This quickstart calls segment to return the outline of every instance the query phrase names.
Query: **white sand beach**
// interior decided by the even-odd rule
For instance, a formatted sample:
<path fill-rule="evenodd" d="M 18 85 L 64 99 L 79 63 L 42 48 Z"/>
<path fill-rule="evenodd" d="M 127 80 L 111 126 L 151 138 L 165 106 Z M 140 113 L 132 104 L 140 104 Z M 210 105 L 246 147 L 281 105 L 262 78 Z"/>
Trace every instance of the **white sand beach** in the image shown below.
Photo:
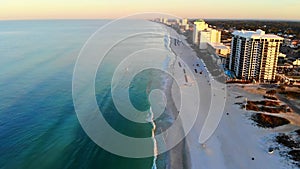
<path fill-rule="evenodd" d="M 272 143 L 267 140 L 277 130 L 273 129 L 263 129 L 253 125 L 252 121 L 248 118 L 249 113 L 233 103 L 237 102 L 236 97 L 241 95 L 240 90 L 234 85 L 228 85 L 225 90 L 211 90 L 211 83 L 216 83 L 216 85 L 223 86 L 218 81 L 210 80 L 210 76 L 203 64 L 191 47 L 187 43 L 184 38 L 172 29 L 170 28 L 165 28 L 169 30 L 172 37 L 176 37 L 182 41 L 184 45 L 171 45 L 173 52 L 182 59 L 184 63 L 179 59 L 175 62 L 180 62 L 180 64 L 174 64 L 174 75 L 179 81 L 181 88 L 181 90 L 186 91 L 194 85 L 199 84 L 200 103 L 194 103 L 192 99 L 188 102 L 184 102 L 184 104 L 190 104 L 186 107 L 192 107 L 196 104 L 200 105 L 199 113 L 193 127 L 187 135 L 186 140 L 187 145 L 185 150 L 190 157 L 191 169 L 257 169 L 271 169 L 278 168 L 282 169 L 293 168 L 286 159 L 280 156 L 279 152 L 275 152 L 272 154 L 268 154 L 268 149 Z M 225 96 L 226 102 L 222 117 L 219 123 L 216 121 L 218 126 L 213 135 L 202 145 L 199 141 L 200 133 L 202 129 L 209 110 L 216 106 L 209 104 L 223 104 L 222 101 L 211 102 L 211 97 L 220 96 Z M 197 73 L 193 72 L 195 78 L 193 83 L 192 75 L 187 72 L 188 80 L 189 81 L 187 85 L 184 75 L 183 69 L 188 67 L 192 70 L 197 69 Z M 178 96 L 179 92 L 174 89 L 172 92 L 176 106 L 179 110 L 181 98 Z M 171 155 L 171 160 L 175 161 L 178 160 Z M 177 168 L 176 165 L 170 168 Z M 195 63 L 200 63 L 198 67 Z M 202 75 L 198 72 L 202 70 Z"/>

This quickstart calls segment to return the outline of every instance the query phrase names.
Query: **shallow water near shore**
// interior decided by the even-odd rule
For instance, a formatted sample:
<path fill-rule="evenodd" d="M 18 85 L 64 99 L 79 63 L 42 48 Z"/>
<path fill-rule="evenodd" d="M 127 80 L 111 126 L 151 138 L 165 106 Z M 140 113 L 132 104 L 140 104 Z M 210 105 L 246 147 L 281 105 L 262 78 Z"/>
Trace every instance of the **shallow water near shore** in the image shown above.
<path fill-rule="evenodd" d="M 77 119 L 72 100 L 72 78 L 73 70 L 79 51 L 91 34 L 100 27 L 109 22 L 108 20 L 92 20 L 86 21 L 74 20 L 70 21 L 66 20 L 52 21 L 0 21 L 0 36 L 2 40 L 0 48 L 1 57 L 0 68 L 0 152 L 0 168 L 6 169 L 13 168 L 39 169 L 54 168 L 80 168 L 133 169 L 138 168 L 149 169 L 153 167 L 153 157 L 145 158 L 127 158 L 112 154 L 101 148 L 92 141 L 82 129 Z M 115 53 L 121 54 L 116 56 L 107 58 L 99 68 L 96 79 L 96 97 L 99 107 L 109 124 L 121 133 L 134 137 L 151 137 L 152 127 L 151 123 L 138 124 L 127 120 L 118 113 L 112 99 L 110 81 L 115 68 L 122 58 L 122 50 L 128 50 L 120 46 Z M 159 88 L 163 90 L 165 85 L 169 82 L 168 77 L 152 70 L 143 72 L 134 78 L 129 88 L 131 101 L 136 108 L 143 111 L 149 111 L 150 105 L 148 101 L 149 90 Z M 142 36 L 129 40 L 130 47 L 145 46 L 165 49 L 166 45 L 166 36 Z M 168 69 L 171 55 L 164 55 L 152 60 L 153 64 L 159 65 L 163 69 Z M 145 20 L 145 27 L 140 25 L 139 29 L 147 29 L 164 32 L 159 25 Z M 158 157 L 157 168 L 165 168 L 167 154 Z M 129 66 L 129 70 L 136 64 L 141 64 L 146 60 L 137 60 Z M 123 90 L 128 90 L 126 86 Z M 123 97 L 121 92 L 119 97 Z M 113 140 L 121 142 L 123 140 Z"/>

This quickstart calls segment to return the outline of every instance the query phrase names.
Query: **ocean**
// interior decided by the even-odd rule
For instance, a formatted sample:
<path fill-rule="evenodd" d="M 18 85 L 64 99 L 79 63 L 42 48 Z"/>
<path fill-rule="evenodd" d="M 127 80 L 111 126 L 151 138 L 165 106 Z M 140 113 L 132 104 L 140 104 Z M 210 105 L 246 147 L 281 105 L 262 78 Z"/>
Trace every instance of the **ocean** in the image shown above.
<path fill-rule="evenodd" d="M 79 52 L 90 36 L 102 26 L 110 22 L 109 20 L 31 20 L 26 21 L 0 21 L 0 122 L 0 169 L 58 169 L 62 168 L 113 169 L 142 169 L 165 168 L 167 161 L 167 153 L 161 155 L 142 158 L 135 158 L 123 157 L 112 153 L 100 147 L 89 138 L 80 125 L 74 108 L 72 94 L 72 81 L 74 68 Z M 124 118 L 117 109 L 111 94 L 112 89 L 111 80 L 117 67 L 130 53 L 143 48 L 148 49 L 155 48 L 164 49 L 168 48 L 168 36 L 159 24 L 148 21 L 129 21 L 133 26 L 123 30 L 134 33 L 135 29 L 145 29 L 149 32 L 161 32 L 161 35 L 149 34 L 140 35 L 132 37 L 112 48 L 100 65 L 95 80 L 95 93 L 98 106 L 106 120 L 114 129 L 121 133 L 132 137 L 141 138 L 154 136 L 152 130 L 155 126 L 155 121 L 149 121 L 145 123 L 137 123 Z M 154 52 L 142 52 L 135 56 L 134 61 L 127 62 L 127 68 L 121 71 L 116 85 L 115 96 L 121 100 L 127 97 L 123 92 L 129 89 L 130 100 L 135 108 L 140 111 L 148 112 L 145 117 L 149 116 L 151 106 L 148 99 L 149 91 L 156 89 L 163 90 L 170 81 L 166 75 L 160 71 L 152 69 L 141 71 L 131 80 L 130 86 L 122 86 L 124 81 L 128 81 L 126 73 L 131 71 L 137 65 L 141 66 L 145 63 L 150 63 L 164 70 L 170 69 L 174 56 L 170 53 L 158 55 Z M 102 41 L 108 41 L 115 36 L 113 31 Z M 153 139 L 153 150 L 159 144 Z M 163 120 L 167 118 L 165 114 L 157 120 Z M 99 52 L 106 52 L 99 47 Z M 121 145 L 123 140 L 113 140 L 118 141 Z"/>

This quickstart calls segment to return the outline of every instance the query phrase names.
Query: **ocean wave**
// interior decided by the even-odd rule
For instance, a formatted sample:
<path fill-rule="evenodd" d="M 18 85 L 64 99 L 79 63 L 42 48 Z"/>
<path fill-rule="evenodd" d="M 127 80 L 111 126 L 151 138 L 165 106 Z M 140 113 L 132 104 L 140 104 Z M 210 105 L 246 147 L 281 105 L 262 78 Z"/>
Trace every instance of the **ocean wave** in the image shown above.
<path fill-rule="evenodd" d="M 174 74 L 173 67 L 176 61 L 176 56 L 171 49 L 171 39 L 169 34 L 167 32 L 164 37 L 164 47 L 168 50 L 169 50 L 171 54 L 167 55 L 162 64 L 162 67 L 163 71 L 169 72 L 172 76 L 173 72 Z M 150 113 L 148 117 L 149 122 L 151 122 L 153 126 L 152 132 L 152 136 L 154 144 L 154 157 L 153 162 L 152 169 L 157 169 L 157 163 L 156 165 L 157 160 L 158 152 L 157 146 L 158 148 L 158 144 L 165 144 L 163 143 L 159 143 L 158 140 L 155 139 L 155 131 L 157 127 L 155 123 L 154 114 L 152 111 L 152 109 L 150 106 Z M 162 77 L 163 81 L 160 83 L 162 84 L 161 88 L 163 92 L 167 95 L 166 93 L 171 92 L 170 89 L 173 83 L 173 77 L 168 74 L 163 74 L 160 76 L 164 76 Z M 171 116 L 174 114 L 172 113 L 171 113 L 168 115 L 173 117 L 166 118 L 165 117 L 164 122 L 171 123 L 171 125 L 174 121 L 175 117 Z M 173 98 L 169 98 L 167 99 L 171 99 Z"/>

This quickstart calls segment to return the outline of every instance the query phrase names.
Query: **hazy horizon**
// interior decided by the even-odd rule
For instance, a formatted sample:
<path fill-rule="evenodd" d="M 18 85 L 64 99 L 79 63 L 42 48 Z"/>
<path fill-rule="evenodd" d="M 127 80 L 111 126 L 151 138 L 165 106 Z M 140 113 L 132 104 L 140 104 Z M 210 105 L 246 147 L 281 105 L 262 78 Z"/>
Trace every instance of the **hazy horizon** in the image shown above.
<path fill-rule="evenodd" d="M 62 20 L 60 21 L 67 20 L 87 20 L 85 21 L 94 20 L 111 20 L 120 19 L 124 17 L 120 17 L 121 18 L 37 18 L 19 19 L 0 19 L 0 21 L 49 21 L 54 20 L 52 21 L 58 20 L 56 21 Z M 232 21 L 245 20 L 245 21 L 249 20 L 250 21 L 277 21 L 296 22 L 300 22 L 300 19 L 277 19 L 259 18 L 203 18 L 199 17 L 197 18 L 188 18 L 186 19 L 193 20 L 199 19 L 208 20 L 222 20 L 227 21 L 225 20 Z M 147 20 L 152 19 L 156 19 L 155 17 L 153 18 L 127 18 L 125 16 L 124 19 L 145 19 Z M 170 19 L 177 19 L 175 18 L 167 18 Z"/>
<path fill-rule="evenodd" d="M 101 2 L 94 0 L 85 1 L 83 2 L 79 0 L 65 0 L 63 4 L 62 2 L 57 0 L 46 0 L 42 1 L 34 0 L 29 0 L 25 2 L 18 0 L 10 1 L 4 0 L 0 8 L 0 20 L 25 20 L 48 19 L 114 19 L 130 15 L 153 11 L 152 12 L 168 14 L 184 18 L 195 18 L 218 19 L 235 19 L 284 20 L 300 21 L 300 13 L 298 13 L 300 2 L 299 0 L 288 0 L 284 1 L 278 0 L 266 0 L 262 1 L 258 0 L 253 0 L 249 2 L 234 0 L 229 0 L 225 1 L 221 0 L 207 1 L 192 0 L 185 2 L 178 0 L 166 0 L 162 1 L 156 0 L 144 2 L 136 0 L 128 0 L 124 1 L 114 0 L 101 0 Z"/>

